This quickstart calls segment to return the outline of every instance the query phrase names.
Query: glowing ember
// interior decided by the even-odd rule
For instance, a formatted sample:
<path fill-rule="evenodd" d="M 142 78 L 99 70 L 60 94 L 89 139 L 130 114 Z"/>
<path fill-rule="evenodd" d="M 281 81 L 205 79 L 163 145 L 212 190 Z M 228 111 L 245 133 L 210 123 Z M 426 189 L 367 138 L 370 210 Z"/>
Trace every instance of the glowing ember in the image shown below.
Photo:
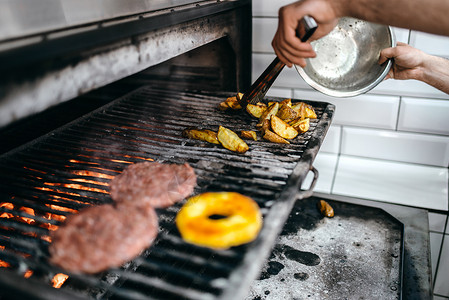
<path fill-rule="evenodd" d="M 12 203 L 4 202 L 5 203 L 0 203 L 0 207 L 4 207 L 9 210 L 13 210 L 14 209 L 14 205 Z M 14 216 L 13 214 L 5 212 L 1 212 L 3 213 L 0 213 L 0 218 L 13 218 Z"/>
<path fill-rule="evenodd" d="M 54 288 L 60 288 L 64 283 L 67 280 L 68 276 L 68 275 L 60 273 L 58 273 L 52 278 L 51 282 Z"/>
<path fill-rule="evenodd" d="M 24 275 L 24 278 L 28 278 L 32 276 L 33 272 L 34 271 L 28 270 L 27 270 Z"/>
<path fill-rule="evenodd" d="M 10 264 L 4 261 L 0 260 L 0 267 L 2 267 L 9 268 L 10 266 Z"/>

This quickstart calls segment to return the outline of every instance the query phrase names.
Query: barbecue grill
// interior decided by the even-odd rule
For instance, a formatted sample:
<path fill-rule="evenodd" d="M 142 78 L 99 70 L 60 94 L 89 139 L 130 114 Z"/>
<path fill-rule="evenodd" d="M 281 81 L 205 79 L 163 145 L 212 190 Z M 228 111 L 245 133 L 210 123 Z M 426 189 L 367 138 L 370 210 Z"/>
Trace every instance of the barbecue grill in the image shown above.
<path fill-rule="evenodd" d="M 251 149 L 244 154 L 234 153 L 219 146 L 183 137 L 182 132 L 187 126 L 216 130 L 220 124 L 236 132 L 256 129 L 256 121 L 243 111 L 219 111 L 218 104 L 230 96 L 248 89 L 251 82 L 251 0 L 222 1 L 139 1 L 123 6 L 113 1 L 108 11 L 98 10 L 98 2 L 61 0 L 48 10 L 47 22 L 36 24 L 27 21 L 27 10 L 14 10 L 19 2 L 9 3 L 4 11 L 13 11 L 24 24 L 16 27 L 0 26 L 13 30 L 4 39 L 0 30 L 0 127 L 1 149 L 0 166 L 0 297 L 18 299 L 244 299 L 254 288 L 253 281 L 261 274 L 257 286 L 267 273 L 266 264 L 280 258 L 271 256 L 271 249 L 278 250 L 279 239 L 298 239 L 292 231 L 285 237 L 285 223 L 298 222 L 294 227 L 306 231 L 311 229 L 294 216 L 314 216 L 313 224 L 333 224 L 318 217 L 312 200 L 296 201 L 311 196 L 318 174 L 312 165 L 330 125 L 335 107 L 329 103 L 299 99 L 313 106 L 319 117 L 311 122 L 310 130 L 284 146 L 263 140 L 247 141 Z M 88 206 L 111 203 L 108 186 L 111 179 L 131 164 L 145 161 L 191 164 L 199 179 L 194 194 L 208 191 L 235 191 L 251 197 L 259 204 L 264 218 L 263 228 L 255 242 L 225 250 L 218 251 L 191 245 L 182 240 L 173 220 L 183 203 L 157 210 L 160 226 L 157 240 L 139 256 L 123 265 L 95 275 L 73 274 L 48 263 L 50 235 L 69 216 Z M 402 234 L 400 221 L 385 217 L 378 222 L 387 222 L 392 239 L 387 240 L 389 250 L 384 261 L 391 261 L 389 283 L 398 290 L 387 293 L 393 298 L 401 297 L 400 290 L 423 285 L 402 284 L 401 263 L 416 264 L 401 244 L 407 237 Z M 310 170 L 314 175 L 313 183 L 304 191 L 301 184 Z M 318 248 L 309 251 L 320 254 L 319 244 L 308 243 Z M 264 102 L 284 100 L 266 96 Z M 59 6 L 72 9 L 60 15 Z M 409 273 L 408 277 L 419 278 L 420 274 Z M 84 14 L 75 8 L 84 8 Z M 313 267 L 326 266 L 324 262 Z"/>
<path fill-rule="evenodd" d="M 265 141 L 248 141 L 250 149 L 245 155 L 237 154 L 218 146 L 182 137 L 182 130 L 190 126 L 215 129 L 224 124 L 234 131 L 254 129 L 257 121 L 244 112 L 221 112 L 216 105 L 232 93 L 186 92 L 144 87 L 42 137 L 2 156 L 0 162 L 2 173 L 1 193 L 2 203 L 2 231 L 1 244 L 4 248 L 0 257 L 15 273 L 23 276 L 32 273 L 30 282 L 42 281 L 32 294 L 57 292 L 74 293 L 87 297 L 170 298 L 205 299 L 243 297 L 249 285 L 257 275 L 295 201 L 299 196 L 301 183 L 310 168 L 332 119 L 334 108 L 330 103 L 312 102 L 319 118 L 311 122 L 311 130 L 285 147 Z M 156 241 L 145 253 L 122 268 L 114 269 L 98 276 L 71 274 L 47 263 L 48 254 L 49 230 L 54 230 L 64 217 L 90 205 L 98 205 L 111 202 L 108 192 L 108 182 L 129 164 L 148 160 L 175 163 L 188 162 L 195 170 L 199 180 L 194 193 L 209 191 L 236 191 L 251 197 L 260 205 L 264 215 L 264 226 L 257 240 L 250 244 L 223 251 L 215 251 L 192 246 L 182 241 L 173 221 L 181 204 L 157 211 L 160 219 L 160 232 Z M 69 276 L 66 283 L 57 291 L 48 282 L 59 272 Z M 15 286 L 21 288 L 21 279 Z"/>

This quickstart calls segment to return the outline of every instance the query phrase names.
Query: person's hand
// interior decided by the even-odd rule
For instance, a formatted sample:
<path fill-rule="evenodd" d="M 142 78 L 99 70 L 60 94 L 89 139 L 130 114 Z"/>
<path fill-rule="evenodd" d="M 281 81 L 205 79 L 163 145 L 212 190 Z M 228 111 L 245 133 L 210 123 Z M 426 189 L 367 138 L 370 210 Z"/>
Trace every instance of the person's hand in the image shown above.
<path fill-rule="evenodd" d="M 279 21 L 277 31 L 273 39 L 272 44 L 275 52 L 279 59 L 289 67 L 295 64 L 305 67 L 306 63 L 305 58 L 315 57 L 316 54 L 309 42 L 302 43 L 296 35 L 296 29 L 301 19 L 306 15 L 313 17 L 317 21 L 318 28 L 309 41 L 315 40 L 326 35 L 334 28 L 338 21 L 338 14 L 332 5 L 332 1 L 320 0 L 306 0 L 304 1 L 299 1 L 283 7 L 279 11 Z"/>
<path fill-rule="evenodd" d="M 389 78 L 402 80 L 411 79 L 422 80 L 423 76 L 423 70 L 425 62 L 427 58 L 427 54 L 423 52 L 404 43 L 398 42 L 396 47 L 388 48 L 382 50 L 380 54 L 379 64 L 382 64 L 389 59 L 393 59 L 393 65 L 385 79 Z"/>

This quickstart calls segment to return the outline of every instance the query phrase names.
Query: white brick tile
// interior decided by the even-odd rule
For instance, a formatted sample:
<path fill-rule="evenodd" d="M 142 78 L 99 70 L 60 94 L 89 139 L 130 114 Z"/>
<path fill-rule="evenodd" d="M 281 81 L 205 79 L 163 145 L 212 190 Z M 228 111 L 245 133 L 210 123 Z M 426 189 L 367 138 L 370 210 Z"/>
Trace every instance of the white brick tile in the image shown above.
<path fill-rule="evenodd" d="M 252 3 L 252 10 L 253 16 L 270 16 L 277 17 L 279 8 L 285 5 L 289 4 L 293 2 L 292 0 L 275 0 L 277 1 L 269 0 L 253 0 Z"/>
<path fill-rule="evenodd" d="M 273 84 L 273 87 L 290 88 L 310 88 L 307 83 L 303 81 L 296 69 L 292 68 L 285 67 Z M 263 72 L 275 58 L 275 54 L 262 54 L 258 53 L 252 55 L 252 82 L 254 82 Z"/>
<path fill-rule="evenodd" d="M 331 191 L 332 184 L 335 173 L 336 163 L 337 165 L 338 155 L 334 154 L 319 152 L 312 165 L 318 170 L 319 174 L 316 185 L 314 191 L 329 194 Z M 304 181 L 301 188 L 305 189 L 309 188 L 313 178 L 313 173 L 309 172 Z"/>
<path fill-rule="evenodd" d="M 445 99 L 449 99 L 449 95 L 423 82 L 415 80 L 399 80 L 389 79 L 383 81 L 376 87 L 367 94 L 384 94 L 402 96 L 425 97 L 430 98 Z"/>
<path fill-rule="evenodd" d="M 338 154 L 340 150 L 341 136 L 341 126 L 335 125 L 331 125 L 325 137 L 322 145 L 320 149 L 320 152 L 324 152 Z"/>
<path fill-rule="evenodd" d="M 402 98 L 398 126 L 398 130 L 412 131 L 416 132 L 441 134 L 445 135 L 449 135 L 449 101 L 439 100 L 433 100 L 417 98 L 409 98 L 406 97 Z"/>
<path fill-rule="evenodd" d="M 393 33 L 395 36 L 396 43 L 397 42 L 409 43 L 409 38 L 410 30 L 396 27 L 392 27 Z"/>
<path fill-rule="evenodd" d="M 253 18 L 252 46 L 252 50 L 256 52 L 262 52 L 275 53 L 271 45 L 272 40 L 276 31 L 278 22 L 276 18 Z"/>
<path fill-rule="evenodd" d="M 431 34 L 415 31 L 411 31 L 410 38 L 410 45 L 423 51 L 430 54 L 434 55 L 443 56 L 449 58 L 449 37 Z"/>
<path fill-rule="evenodd" d="M 333 123 L 339 125 L 350 125 L 376 128 L 387 129 L 395 129 L 397 121 L 399 102 L 399 97 L 395 97 L 374 95 L 364 95 L 348 98 L 338 98 L 325 95 L 315 91 L 305 90 L 300 91 L 295 89 L 294 92 L 294 97 L 299 99 L 302 98 L 321 101 L 326 101 L 336 105 L 336 109 Z"/>
<path fill-rule="evenodd" d="M 341 155 L 339 161 L 334 185 L 332 193 L 341 195 L 352 196 L 367 199 L 411 206 L 448 211 L 448 181 L 449 177 L 447 168 L 432 167 L 394 162 Z"/>
<path fill-rule="evenodd" d="M 432 274 L 432 278 L 435 279 L 435 274 L 436 269 L 441 245 L 443 234 L 436 233 L 430 232 L 429 237 L 430 235 L 430 240 L 431 260 Z"/>
<path fill-rule="evenodd" d="M 292 98 L 292 89 L 286 88 L 281 88 L 271 87 L 267 92 L 266 96 L 286 98 Z"/>
<path fill-rule="evenodd" d="M 414 163 L 443 167 L 449 166 L 449 137 L 412 133 L 382 130 L 378 130 L 359 128 L 344 127 L 343 131 L 341 153 L 347 155 L 359 156 L 371 158 L 391 160 L 403 162 Z"/>
<path fill-rule="evenodd" d="M 441 255 L 438 269 L 438 273 L 436 274 L 435 281 L 434 293 L 444 296 L 449 297 L 449 286 L 448 282 L 449 276 L 449 235 L 446 235 L 443 242 L 443 249 Z"/>
<path fill-rule="evenodd" d="M 433 213 L 429 212 L 428 214 L 429 220 L 429 230 L 434 231 L 441 233 L 445 232 L 444 231 L 446 220 L 446 215 L 437 213 Z"/>

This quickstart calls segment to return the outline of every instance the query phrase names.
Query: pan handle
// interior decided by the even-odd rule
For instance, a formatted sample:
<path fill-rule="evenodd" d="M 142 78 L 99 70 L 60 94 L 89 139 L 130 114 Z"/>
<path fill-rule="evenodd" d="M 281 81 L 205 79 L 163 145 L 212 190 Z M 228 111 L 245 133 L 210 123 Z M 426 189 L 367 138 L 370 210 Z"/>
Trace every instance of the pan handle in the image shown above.
<path fill-rule="evenodd" d="M 312 166 L 310 167 L 310 171 L 312 171 L 314 175 L 312 182 L 308 190 L 300 190 L 298 194 L 296 195 L 295 200 L 295 201 L 300 200 L 311 197 L 313 193 L 315 187 L 319 174 L 317 169 Z"/>
<path fill-rule="evenodd" d="M 306 15 L 300 21 L 300 23 L 296 29 L 296 35 L 302 42 L 306 42 L 313 34 L 316 30 L 318 26 L 314 18 L 310 16 Z"/>

